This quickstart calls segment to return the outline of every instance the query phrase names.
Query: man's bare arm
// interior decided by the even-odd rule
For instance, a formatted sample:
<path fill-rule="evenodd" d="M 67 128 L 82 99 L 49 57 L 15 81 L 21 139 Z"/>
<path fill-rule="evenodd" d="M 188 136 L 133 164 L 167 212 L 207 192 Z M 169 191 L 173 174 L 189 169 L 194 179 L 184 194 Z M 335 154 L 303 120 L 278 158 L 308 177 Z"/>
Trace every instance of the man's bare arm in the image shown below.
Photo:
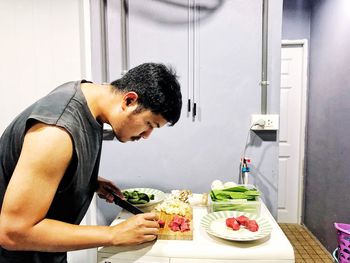
<path fill-rule="evenodd" d="M 73 148 L 70 136 L 64 129 L 43 124 L 36 124 L 26 133 L 20 157 L 6 191 L 0 216 L 0 245 L 10 250 L 27 250 L 57 252 L 110 245 L 116 245 L 135 244 L 153 240 L 158 231 L 158 225 L 153 214 L 145 214 L 136 216 L 114 227 L 96 226 L 79 226 L 45 218 L 60 182 L 72 158 Z"/>

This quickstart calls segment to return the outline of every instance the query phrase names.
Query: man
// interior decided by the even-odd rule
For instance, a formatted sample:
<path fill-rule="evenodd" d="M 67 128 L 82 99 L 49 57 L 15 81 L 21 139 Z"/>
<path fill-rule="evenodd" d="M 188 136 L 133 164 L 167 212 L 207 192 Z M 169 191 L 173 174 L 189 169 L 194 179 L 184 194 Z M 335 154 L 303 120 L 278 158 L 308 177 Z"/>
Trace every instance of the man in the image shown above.
<path fill-rule="evenodd" d="M 120 142 L 134 141 L 148 138 L 155 127 L 159 128 L 168 123 L 173 126 L 179 119 L 182 105 L 180 86 L 174 73 L 161 64 L 146 63 L 132 69 L 120 79 L 113 82 L 109 85 L 98 85 L 84 81 L 70 82 L 62 85 L 21 113 L 6 129 L 0 140 L 0 262 L 47 263 L 66 262 L 66 251 L 102 246 L 132 245 L 154 240 L 157 235 L 159 227 L 155 213 L 147 213 L 134 216 L 120 224 L 111 227 L 101 226 L 78 226 L 86 211 L 95 191 L 109 202 L 113 201 L 110 190 L 120 195 L 120 190 L 110 182 L 97 176 L 101 151 L 103 123 L 110 124 L 116 137 Z"/>

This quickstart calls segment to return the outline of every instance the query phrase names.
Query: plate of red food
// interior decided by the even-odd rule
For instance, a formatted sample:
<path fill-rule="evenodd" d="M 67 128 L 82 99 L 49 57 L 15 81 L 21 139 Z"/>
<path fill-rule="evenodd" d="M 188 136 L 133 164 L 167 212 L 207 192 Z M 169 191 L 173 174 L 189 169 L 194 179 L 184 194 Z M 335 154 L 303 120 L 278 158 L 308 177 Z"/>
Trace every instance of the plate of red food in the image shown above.
<path fill-rule="evenodd" d="M 270 234 L 272 229 L 271 225 L 267 219 L 257 216 L 256 214 L 233 211 L 221 211 L 207 214 L 201 220 L 201 225 L 208 233 L 217 237 L 229 240 L 238 241 L 251 241 L 260 239 L 266 237 Z"/>

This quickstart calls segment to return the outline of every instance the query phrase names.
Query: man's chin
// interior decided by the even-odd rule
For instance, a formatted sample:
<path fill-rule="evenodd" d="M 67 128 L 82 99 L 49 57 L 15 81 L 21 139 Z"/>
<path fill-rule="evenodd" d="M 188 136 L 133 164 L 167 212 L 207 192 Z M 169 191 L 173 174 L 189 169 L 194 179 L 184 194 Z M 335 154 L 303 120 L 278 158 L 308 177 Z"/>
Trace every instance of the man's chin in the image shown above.
<path fill-rule="evenodd" d="M 137 141 L 141 139 L 141 137 L 132 137 L 128 139 L 125 139 L 120 137 L 115 134 L 115 136 L 116 140 L 117 140 L 122 143 L 125 143 L 130 141 L 133 142 Z"/>
<path fill-rule="evenodd" d="M 115 140 L 117 140 L 122 143 L 128 142 L 127 141 L 121 138 L 115 134 L 114 133 L 115 137 Z"/>
<path fill-rule="evenodd" d="M 123 139 L 118 137 L 114 137 L 117 138 L 115 139 L 122 143 L 126 143 L 132 141 L 130 142 L 137 141 L 137 139 Z"/>

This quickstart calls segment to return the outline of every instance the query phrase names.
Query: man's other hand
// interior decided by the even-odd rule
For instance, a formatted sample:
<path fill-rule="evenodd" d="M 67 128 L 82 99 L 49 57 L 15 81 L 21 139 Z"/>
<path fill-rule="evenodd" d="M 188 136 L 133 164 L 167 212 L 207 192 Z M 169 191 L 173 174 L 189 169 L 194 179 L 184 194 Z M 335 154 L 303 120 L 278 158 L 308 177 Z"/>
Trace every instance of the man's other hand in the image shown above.
<path fill-rule="evenodd" d="M 124 199 L 125 199 L 120 189 L 112 182 L 108 180 L 101 177 L 98 177 L 98 187 L 96 191 L 97 195 L 102 199 L 105 199 L 107 202 L 112 203 L 114 199 L 113 195 L 110 193 L 112 192 Z"/>

